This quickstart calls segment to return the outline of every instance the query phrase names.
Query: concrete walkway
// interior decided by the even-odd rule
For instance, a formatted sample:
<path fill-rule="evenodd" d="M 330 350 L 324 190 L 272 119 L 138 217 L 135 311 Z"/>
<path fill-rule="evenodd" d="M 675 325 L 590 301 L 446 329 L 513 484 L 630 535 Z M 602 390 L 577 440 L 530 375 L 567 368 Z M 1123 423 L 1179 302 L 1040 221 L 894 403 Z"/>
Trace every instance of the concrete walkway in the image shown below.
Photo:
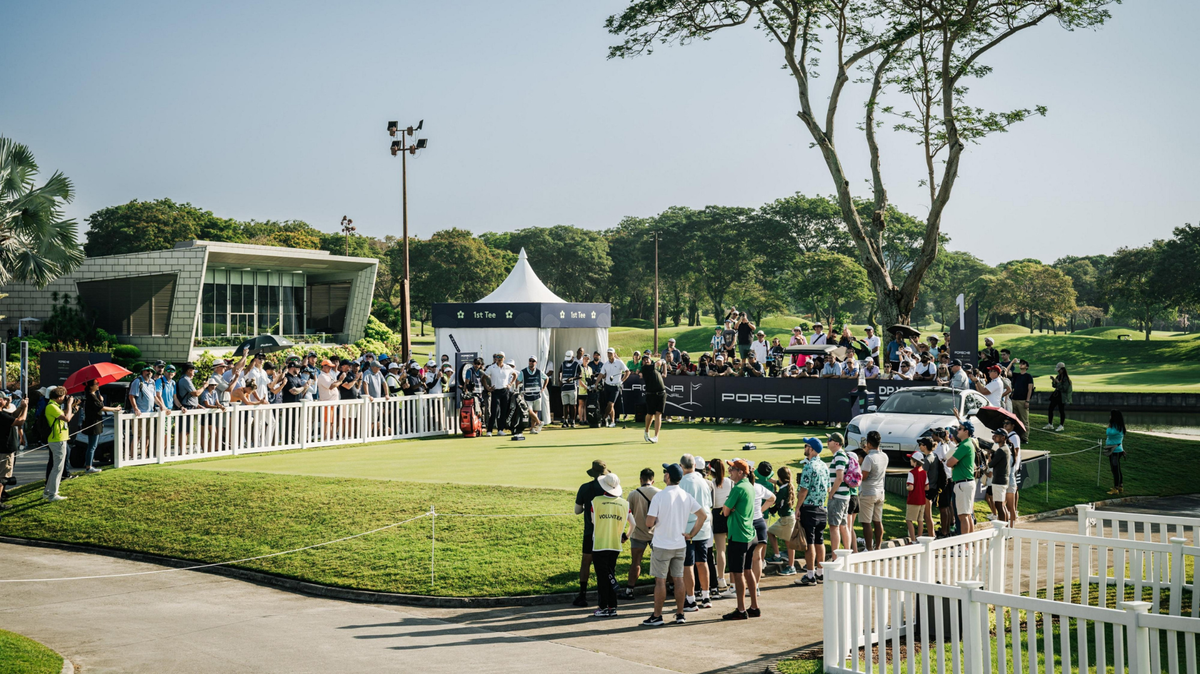
<path fill-rule="evenodd" d="M 85 672 L 337 672 L 352 671 L 459 672 L 519 672 L 538 671 L 603 673 L 678 672 L 761 672 L 771 663 L 822 640 L 822 588 L 794 587 L 791 578 L 766 577 L 760 619 L 727 624 L 719 615 L 733 609 L 733 599 L 714 602 L 714 609 L 688 614 L 689 625 L 645 628 L 637 624 L 651 611 L 649 598 L 621 604 L 621 617 L 600 621 L 590 617 L 590 611 L 566 606 L 483 609 L 422 609 L 359 604 L 303 596 L 199 572 L 174 572 L 114 579 L 44 583 L 0 584 L 0 627 L 29 636 L 64 654 Z M 0 543 L 0 567 L 7 578 L 67 577 L 157 570 L 163 567 L 100 556 Z M 1125 506 L 1121 509 L 1200 515 L 1200 497 L 1190 495 Z M 1074 515 L 1025 525 L 1042 530 L 1075 532 Z"/>

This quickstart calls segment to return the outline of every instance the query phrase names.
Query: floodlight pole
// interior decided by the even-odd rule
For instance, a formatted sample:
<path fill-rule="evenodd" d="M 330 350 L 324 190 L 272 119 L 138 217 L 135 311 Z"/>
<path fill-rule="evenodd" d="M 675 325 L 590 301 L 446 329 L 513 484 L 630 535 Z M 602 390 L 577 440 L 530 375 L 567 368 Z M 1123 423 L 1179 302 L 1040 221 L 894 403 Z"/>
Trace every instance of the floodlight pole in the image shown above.
<path fill-rule="evenodd" d="M 658 250 L 659 232 L 654 231 L 654 261 L 655 267 L 654 300 L 653 335 L 655 346 L 655 356 L 659 351 L 659 337 L 658 333 L 659 325 L 659 267 Z"/>
<path fill-rule="evenodd" d="M 408 153 L 404 143 L 404 134 L 401 135 L 402 177 L 403 267 L 402 294 L 402 357 L 406 363 L 411 357 L 411 333 L 410 288 L 409 239 L 408 231 L 406 159 Z"/>

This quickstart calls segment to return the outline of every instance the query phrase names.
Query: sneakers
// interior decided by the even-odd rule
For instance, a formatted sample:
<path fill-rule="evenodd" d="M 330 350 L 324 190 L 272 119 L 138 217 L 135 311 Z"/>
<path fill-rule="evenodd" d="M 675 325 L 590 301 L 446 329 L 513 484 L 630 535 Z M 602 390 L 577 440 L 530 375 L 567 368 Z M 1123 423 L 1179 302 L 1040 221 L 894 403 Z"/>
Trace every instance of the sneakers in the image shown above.
<path fill-rule="evenodd" d="M 785 576 L 789 576 L 796 575 L 797 572 L 793 566 L 788 566 L 780 569 L 779 575 Z"/>
<path fill-rule="evenodd" d="M 819 573 L 815 575 L 816 580 L 818 584 L 823 584 L 824 580 L 823 574 Z"/>
<path fill-rule="evenodd" d="M 534 434 L 539 434 L 540 432 L 540 427 L 539 427 L 531 430 L 531 433 Z"/>
<path fill-rule="evenodd" d="M 701 599 L 698 606 L 702 609 L 712 609 L 711 599 L 706 597 Z"/>
<path fill-rule="evenodd" d="M 786 557 L 781 554 L 777 553 L 770 556 L 765 559 L 765 562 L 769 564 L 775 564 L 782 563 L 786 561 Z"/>
<path fill-rule="evenodd" d="M 749 617 L 747 612 L 735 610 L 722 616 L 722 620 L 747 620 Z"/>
<path fill-rule="evenodd" d="M 615 428 L 616 424 L 614 420 L 610 420 L 608 424 L 608 427 L 611 428 Z"/>
<path fill-rule="evenodd" d="M 487 433 L 486 431 L 486 437 L 490 437 L 492 436 L 492 432 L 488 431 Z"/>
<path fill-rule="evenodd" d="M 13 476 L 4 481 L 4 486 L 17 486 L 17 480 L 15 476 Z"/>
<path fill-rule="evenodd" d="M 676 613 L 674 620 L 674 624 L 686 624 L 686 619 L 683 613 Z"/>
<path fill-rule="evenodd" d="M 652 615 L 641 623 L 642 626 L 660 626 L 664 625 L 664 621 L 661 615 Z"/>
<path fill-rule="evenodd" d="M 1065 430 L 1064 426 L 1060 424 L 1055 429 L 1056 432 L 1062 432 Z"/>
<path fill-rule="evenodd" d="M 586 595 L 580 592 L 572 603 L 573 606 L 582 608 L 588 606 Z"/>
<path fill-rule="evenodd" d="M 798 584 L 802 586 L 811 586 L 819 584 L 815 576 L 806 575 L 802 578 L 801 578 Z"/>
<path fill-rule="evenodd" d="M 747 609 L 747 616 L 750 618 L 756 618 L 761 616 L 761 610 L 758 608 L 754 608 L 752 607 Z"/>
<path fill-rule="evenodd" d="M 649 441 L 654 444 L 655 444 L 658 442 L 658 438 L 657 436 L 655 437 L 649 438 Z"/>
<path fill-rule="evenodd" d="M 593 617 L 602 618 L 617 617 L 617 613 L 615 608 L 600 608 L 593 612 Z"/>
<path fill-rule="evenodd" d="M 686 602 L 683 609 L 684 612 L 697 612 L 699 609 L 697 603 L 693 601 L 694 602 Z"/>
<path fill-rule="evenodd" d="M 649 432 L 644 432 L 644 438 L 645 442 L 652 442 L 652 441 L 648 433 Z"/>
<path fill-rule="evenodd" d="M 633 590 L 627 587 L 621 590 L 618 594 L 618 599 L 623 600 L 633 600 L 635 597 Z"/>
<path fill-rule="evenodd" d="M 47 496 L 43 495 L 43 499 L 47 502 L 57 502 L 67 500 L 67 497 L 61 495 Z"/>
<path fill-rule="evenodd" d="M 1054 428 L 1053 424 L 1049 423 L 1047 423 L 1043 428 L 1043 430 L 1054 430 Z"/>
<path fill-rule="evenodd" d="M 0 511 L 7 510 L 13 508 L 12 504 L 0 502 Z"/>
<path fill-rule="evenodd" d="M 85 472 L 88 474 L 96 474 L 102 472 L 100 469 L 93 467 L 88 467 Z"/>

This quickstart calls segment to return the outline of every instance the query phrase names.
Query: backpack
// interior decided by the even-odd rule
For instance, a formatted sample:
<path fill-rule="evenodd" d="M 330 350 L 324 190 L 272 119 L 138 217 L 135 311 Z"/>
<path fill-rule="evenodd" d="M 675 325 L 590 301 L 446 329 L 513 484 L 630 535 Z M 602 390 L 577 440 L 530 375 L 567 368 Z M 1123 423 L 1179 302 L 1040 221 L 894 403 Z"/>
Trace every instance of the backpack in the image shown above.
<path fill-rule="evenodd" d="M 856 455 L 852 452 L 847 452 L 848 460 L 848 464 L 843 474 L 843 483 L 852 488 L 860 486 L 862 479 L 861 467 Z"/>
<path fill-rule="evenodd" d="M 29 448 L 45 446 L 48 442 L 48 438 L 51 430 L 50 424 L 45 414 L 46 408 L 43 403 L 35 412 L 33 416 L 33 422 L 26 432 L 26 446 Z"/>

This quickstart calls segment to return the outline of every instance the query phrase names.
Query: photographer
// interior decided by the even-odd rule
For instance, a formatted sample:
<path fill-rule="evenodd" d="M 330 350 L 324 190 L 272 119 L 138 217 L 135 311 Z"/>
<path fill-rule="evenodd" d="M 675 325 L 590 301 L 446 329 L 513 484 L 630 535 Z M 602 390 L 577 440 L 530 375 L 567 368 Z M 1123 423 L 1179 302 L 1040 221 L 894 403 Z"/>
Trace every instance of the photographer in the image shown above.
<path fill-rule="evenodd" d="M 755 352 L 751 351 L 746 357 L 741 369 L 741 376 L 746 377 L 764 377 L 763 366 L 758 360 Z"/>
<path fill-rule="evenodd" d="M 66 497 L 59 495 L 58 491 L 63 471 L 67 461 L 69 433 L 69 424 L 74 415 L 76 399 L 68 396 L 64 387 L 59 386 L 50 391 L 50 399 L 44 411 L 50 430 L 48 437 L 50 453 L 43 497 L 46 502 L 65 501 Z M 61 407 L 65 400 L 65 410 Z"/>
<path fill-rule="evenodd" d="M 756 326 L 750 322 L 747 314 L 743 313 L 739 315 L 736 329 L 737 333 L 737 344 L 740 357 L 744 359 L 750 353 L 755 334 Z"/>
<path fill-rule="evenodd" d="M 19 436 L 21 427 L 25 424 L 28 407 L 28 400 L 23 400 L 14 408 L 10 410 L 10 397 L 0 388 L 0 477 L 11 470 L 20 444 Z M 4 492 L 5 480 L 0 479 L 0 509 L 7 509 L 12 506 L 2 503 L 8 497 Z"/>

